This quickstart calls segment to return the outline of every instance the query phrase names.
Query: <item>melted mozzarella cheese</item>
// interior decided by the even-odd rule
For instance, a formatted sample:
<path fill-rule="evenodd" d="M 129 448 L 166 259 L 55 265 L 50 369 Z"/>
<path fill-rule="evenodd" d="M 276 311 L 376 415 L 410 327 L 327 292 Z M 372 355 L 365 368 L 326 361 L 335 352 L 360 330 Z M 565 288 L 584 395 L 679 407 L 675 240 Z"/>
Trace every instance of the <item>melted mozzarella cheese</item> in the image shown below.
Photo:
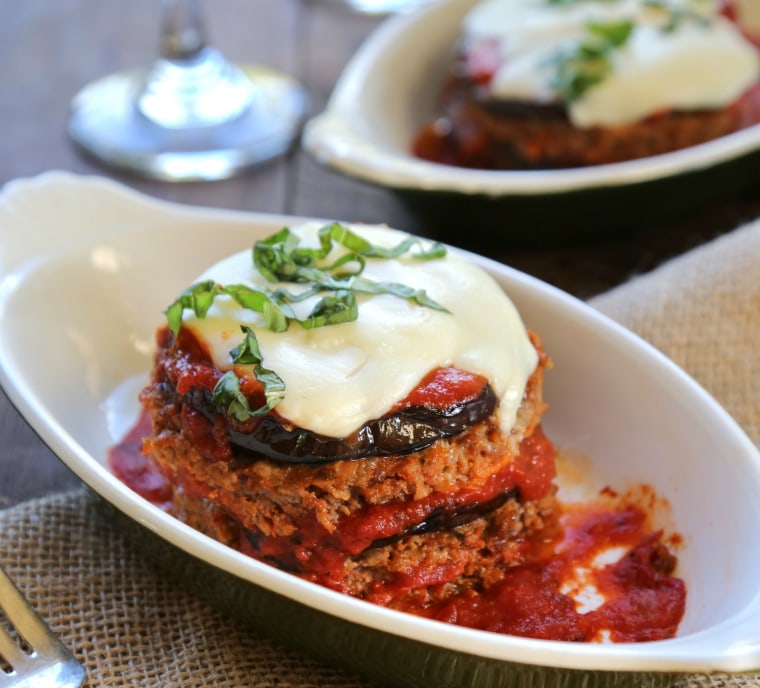
<path fill-rule="evenodd" d="M 486 0 L 475 7 L 464 21 L 464 46 L 484 40 L 496 41 L 499 47 L 500 65 L 491 82 L 492 93 L 497 97 L 546 103 L 555 101 L 559 97 L 553 84 L 558 53 L 588 40 L 590 23 L 607 24 L 629 20 L 635 22 L 632 34 L 625 44 L 611 54 L 611 73 L 600 83 L 589 89 L 578 99 L 568 104 L 568 116 L 577 127 L 611 126 L 634 122 L 654 113 L 671 109 L 721 108 L 733 102 L 760 78 L 760 60 L 757 49 L 745 39 L 735 25 L 720 14 L 716 0 L 663 0 L 669 11 L 654 7 L 645 0 L 577 0 L 565 3 L 551 3 L 547 0 Z"/>
<path fill-rule="evenodd" d="M 200 320 L 190 311 L 185 312 L 183 323 L 208 347 L 214 363 L 223 370 L 233 367 L 229 352 L 242 340 L 241 323 L 254 329 L 266 368 L 273 370 L 285 381 L 285 396 L 276 411 L 295 425 L 328 436 L 345 437 L 368 421 L 382 416 L 414 389 L 429 371 L 440 366 L 452 366 L 486 376 L 500 402 L 496 410 L 502 429 L 511 430 L 528 381 L 537 364 L 537 354 L 515 307 L 489 274 L 448 250 L 446 258 L 422 261 L 404 257 L 393 259 L 368 259 L 363 275 L 376 281 L 401 283 L 424 291 L 451 312 L 437 311 L 391 295 L 359 295 L 359 320 L 307 330 L 293 322 L 285 333 L 275 333 L 265 328 L 259 314 L 243 309 L 225 295 L 216 298 L 206 317 Z M 197 279 L 212 280 L 224 285 L 239 284 L 270 290 L 282 286 L 292 291 L 298 285 L 269 283 L 253 268 L 250 249 L 218 262 Z M 379 226 L 349 225 L 355 232 L 378 246 L 393 247 L 407 235 Z M 308 223 L 290 229 L 301 237 L 302 245 L 318 246 L 316 235 L 322 223 Z M 315 304 L 313 299 L 294 305 L 298 316 L 303 318 Z M 343 251 L 335 248 L 331 258 Z"/>

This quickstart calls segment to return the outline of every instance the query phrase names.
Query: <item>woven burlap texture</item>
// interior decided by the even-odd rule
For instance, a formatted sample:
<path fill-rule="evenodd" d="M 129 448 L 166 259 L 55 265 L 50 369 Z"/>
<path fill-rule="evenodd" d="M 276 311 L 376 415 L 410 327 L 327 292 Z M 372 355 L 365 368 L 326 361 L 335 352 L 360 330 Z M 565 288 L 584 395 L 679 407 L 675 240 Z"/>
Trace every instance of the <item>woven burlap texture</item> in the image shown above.
<path fill-rule="evenodd" d="M 0 560 L 34 604 L 87 667 L 89 686 L 138 686 L 298 688 L 347 688 L 367 685 L 364 681 L 320 664 L 240 628 L 204 602 L 184 592 L 179 581 L 159 572 L 128 539 L 116 532 L 91 495 L 84 490 L 37 500 L 0 512 Z M 594 306 L 644 337 L 693 375 L 729 412 L 760 445 L 760 420 L 758 335 L 760 331 L 760 223 L 739 229 L 593 300 Z M 739 676 L 690 676 L 677 681 L 677 688 L 760 686 L 760 674 Z"/>

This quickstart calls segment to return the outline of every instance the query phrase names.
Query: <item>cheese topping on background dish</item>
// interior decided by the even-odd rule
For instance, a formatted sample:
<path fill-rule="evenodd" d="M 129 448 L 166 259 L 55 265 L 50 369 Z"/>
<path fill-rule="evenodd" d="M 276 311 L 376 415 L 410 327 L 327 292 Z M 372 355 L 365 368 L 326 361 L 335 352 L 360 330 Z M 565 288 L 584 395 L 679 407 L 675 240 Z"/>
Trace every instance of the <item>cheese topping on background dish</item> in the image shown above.
<path fill-rule="evenodd" d="M 260 314 L 242 308 L 227 295 L 217 296 L 204 318 L 198 318 L 189 310 L 184 311 L 183 322 L 207 348 L 215 365 L 224 371 L 233 368 L 229 351 L 241 343 L 241 324 L 254 329 L 265 367 L 276 372 L 285 383 L 285 396 L 275 409 L 292 424 L 330 437 L 345 437 L 370 420 L 381 417 L 420 383 L 425 374 L 438 367 L 452 366 L 487 377 L 499 402 L 497 412 L 500 425 L 506 432 L 512 428 L 529 377 L 537 365 L 537 354 L 516 309 L 495 281 L 481 269 L 449 251 L 440 259 L 421 261 L 404 256 L 392 259 L 368 259 L 362 276 L 381 282 L 394 282 L 425 290 L 428 296 L 449 310 L 445 313 L 389 294 L 371 295 L 358 294 L 359 316 L 355 321 L 306 330 L 293 322 L 285 332 L 270 332 Z M 296 292 L 298 284 L 272 284 L 253 267 L 250 249 L 228 257 L 207 270 L 197 281 L 212 280 L 222 285 L 241 284 L 271 292 L 279 286 Z M 381 226 L 345 225 L 377 246 L 392 247 L 408 236 Z M 290 229 L 307 246 L 318 247 L 317 233 L 324 223 L 310 222 Z M 299 317 L 305 317 L 314 305 L 315 297 L 292 305 Z M 346 250 L 338 246 L 325 261 L 330 262 Z"/>
<path fill-rule="evenodd" d="M 720 14 L 718 1 L 714 0 L 485 0 L 471 11 L 464 20 L 464 49 L 485 41 L 496 41 L 498 45 L 498 67 L 489 85 L 492 95 L 499 98 L 546 103 L 564 99 L 557 85 L 559 70 L 588 45 L 600 47 L 610 68 L 598 81 L 567 101 L 569 119 L 578 127 L 611 126 L 634 122 L 654 113 L 670 110 L 717 109 L 731 104 L 760 78 L 760 60 L 757 49 L 741 33 L 734 23 Z"/>

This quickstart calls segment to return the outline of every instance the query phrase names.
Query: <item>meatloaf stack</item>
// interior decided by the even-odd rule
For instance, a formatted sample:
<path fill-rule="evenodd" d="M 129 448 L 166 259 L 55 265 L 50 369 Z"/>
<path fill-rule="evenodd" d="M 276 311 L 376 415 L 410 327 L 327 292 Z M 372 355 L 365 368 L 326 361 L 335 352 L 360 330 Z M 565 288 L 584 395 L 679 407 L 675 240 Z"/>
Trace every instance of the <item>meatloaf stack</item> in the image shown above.
<path fill-rule="evenodd" d="M 506 429 L 498 413 L 500 403 L 489 378 L 449 364 L 430 370 L 411 391 L 379 417 L 371 419 L 346 437 L 327 437 L 292 424 L 275 409 L 241 420 L 213 401 L 214 391 L 224 374 L 191 327 L 159 329 L 153 377 L 140 398 L 152 421 L 152 431 L 143 446 L 172 487 L 171 512 L 178 518 L 221 542 L 277 567 L 342 592 L 388 606 L 407 609 L 432 604 L 468 590 L 484 590 L 498 582 L 510 566 L 523 563 L 536 542 L 556 534 L 554 449 L 541 431 L 543 374 L 549 363 L 538 337 L 531 333 L 524 343 L 537 362 L 515 402 L 518 406 L 514 423 Z M 241 376 L 241 389 L 254 406 L 261 406 L 261 387 Z"/>
<path fill-rule="evenodd" d="M 524 562 L 523 551 L 525 543 L 552 532 L 555 501 L 553 447 L 541 431 L 540 420 L 545 408 L 541 391 L 547 359 L 536 336 L 531 337 L 541 355 L 529 382 L 512 432 L 502 432 L 492 414 L 451 437 L 440 438 L 421 450 L 397 455 L 307 463 L 275 461 L 232 443 L 230 421 L 193 400 L 196 393 L 209 394 L 211 382 L 221 376 L 186 331 L 176 338 L 166 329 L 161 331 L 152 382 L 141 397 L 152 418 L 153 430 L 144 447 L 173 487 L 173 514 L 209 536 L 275 565 L 331 588 L 390 606 L 405 606 L 404 596 L 413 595 L 417 603 L 439 600 L 468 588 L 488 586 L 499 580 L 505 566 Z"/>

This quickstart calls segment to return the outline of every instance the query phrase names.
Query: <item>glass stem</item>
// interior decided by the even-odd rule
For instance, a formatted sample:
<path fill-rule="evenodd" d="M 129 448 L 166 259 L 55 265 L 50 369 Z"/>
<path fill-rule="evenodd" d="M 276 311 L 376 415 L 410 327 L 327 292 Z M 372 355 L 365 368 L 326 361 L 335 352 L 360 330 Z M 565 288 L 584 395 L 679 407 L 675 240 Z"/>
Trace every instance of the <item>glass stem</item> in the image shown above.
<path fill-rule="evenodd" d="M 187 59 L 196 55 L 206 46 L 206 33 L 203 13 L 198 0 L 161 0 L 160 51 L 161 56 L 167 59 L 178 60 Z"/>
<path fill-rule="evenodd" d="M 225 59 L 221 53 L 206 42 L 204 18 L 200 0 L 162 0 L 162 10 L 160 36 L 160 57 L 146 73 L 137 96 L 137 110 L 149 121 L 163 128 L 177 131 L 211 127 L 227 123 L 239 117 L 251 107 L 254 97 L 253 86 L 243 71 Z"/>

